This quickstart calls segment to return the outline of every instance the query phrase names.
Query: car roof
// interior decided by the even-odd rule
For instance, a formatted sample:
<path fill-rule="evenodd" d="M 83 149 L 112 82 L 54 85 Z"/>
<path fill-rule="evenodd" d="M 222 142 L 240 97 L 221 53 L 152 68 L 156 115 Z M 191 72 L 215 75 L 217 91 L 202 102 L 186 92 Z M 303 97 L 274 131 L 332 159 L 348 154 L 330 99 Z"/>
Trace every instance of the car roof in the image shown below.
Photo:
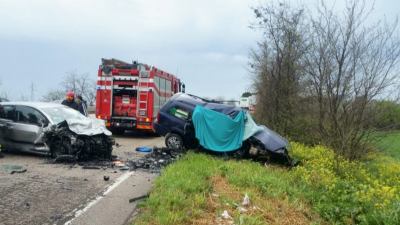
<path fill-rule="evenodd" d="M 20 101 L 22 102 L 0 102 L 1 105 L 15 105 L 24 106 L 28 106 L 36 108 L 42 108 L 57 107 L 64 106 L 62 105 L 57 103 L 43 102 L 24 102 Z"/>
<path fill-rule="evenodd" d="M 225 114 L 231 116 L 233 119 L 240 111 L 244 110 L 239 107 L 227 105 L 216 101 L 210 100 L 205 99 L 197 96 L 184 93 L 178 93 L 173 96 L 169 101 L 174 101 L 183 103 L 191 106 L 191 110 L 193 110 L 196 105 L 201 105 L 206 108 Z"/>
<path fill-rule="evenodd" d="M 199 97 L 192 95 L 191 95 L 184 93 L 178 93 L 173 96 L 172 96 L 170 100 L 173 101 L 178 101 L 187 103 L 191 103 L 195 105 L 201 104 L 205 104 L 205 101 Z"/>

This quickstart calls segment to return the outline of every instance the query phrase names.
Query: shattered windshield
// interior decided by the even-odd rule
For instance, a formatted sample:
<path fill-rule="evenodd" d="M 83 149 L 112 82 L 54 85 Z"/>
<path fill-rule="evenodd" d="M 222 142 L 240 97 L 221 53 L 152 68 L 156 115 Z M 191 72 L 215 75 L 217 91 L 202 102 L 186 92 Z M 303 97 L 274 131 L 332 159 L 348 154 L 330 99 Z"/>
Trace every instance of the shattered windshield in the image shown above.
<path fill-rule="evenodd" d="M 57 124 L 65 120 L 70 119 L 74 119 L 83 120 L 88 119 L 79 112 L 71 108 L 65 107 L 43 107 L 45 108 L 41 108 L 50 118 L 55 124 Z"/>

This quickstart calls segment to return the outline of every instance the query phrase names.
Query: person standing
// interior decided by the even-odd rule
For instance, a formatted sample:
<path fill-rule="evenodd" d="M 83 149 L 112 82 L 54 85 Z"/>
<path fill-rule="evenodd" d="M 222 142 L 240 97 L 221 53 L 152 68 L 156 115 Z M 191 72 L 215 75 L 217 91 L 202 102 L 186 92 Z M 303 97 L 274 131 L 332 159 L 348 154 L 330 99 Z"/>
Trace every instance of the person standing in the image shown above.
<path fill-rule="evenodd" d="M 66 94 L 66 99 L 64 99 L 62 103 L 60 104 L 62 104 L 78 111 L 79 111 L 79 106 L 75 101 L 75 95 L 73 91 L 68 91 Z"/>
<path fill-rule="evenodd" d="M 76 98 L 76 102 L 78 105 L 78 111 L 85 116 L 88 116 L 87 110 L 87 106 L 86 101 L 84 101 L 81 95 L 77 95 Z"/>

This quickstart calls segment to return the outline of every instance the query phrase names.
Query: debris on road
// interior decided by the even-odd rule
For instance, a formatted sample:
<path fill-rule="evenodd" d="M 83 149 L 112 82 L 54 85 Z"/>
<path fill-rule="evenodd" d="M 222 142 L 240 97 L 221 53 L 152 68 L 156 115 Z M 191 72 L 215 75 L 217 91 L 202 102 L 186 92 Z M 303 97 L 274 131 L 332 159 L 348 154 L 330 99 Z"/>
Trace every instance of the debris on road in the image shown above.
<path fill-rule="evenodd" d="M 58 156 L 54 159 L 55 164 L 56 163 L 72 163 L 76 162 L 76 160 L 75 156 L 71 155 L 60 155 Z"/>
<path fill-rule="evenodd" d="M 118 160 L 114 160 L 112 163 L 113 166 L 119 168 L 125 167 L 126 165 L 123 161 L 116 159 Z"/>
<path fill-rule="evenodd" d="M 167 148 L 162 148 L 154 147 L 152 152 L 147 154 L 142 158 L 137 159 L 133 160 L 130 160 L 126 163 L 130 168 L 132 170 L 140 169 L 144 169 L 148 170 L 153 173 L 159 173 L 162 168 L 175 161 L 181 157 L 184 152 L 183 150 L 179 150 Z"/>
<path fill-rule="evenodd" d="M 136 150 L 137 152 L 148 153 L 152 151 L 152 148 L 144 146 L 139 146 L 141 147 L 137 147 Z"/>
<path fill-rule="evenodd" d="M 104 181 L 109 181 L 110 177 L 108 176 L 103 176 Z"/>
<path fill-rule="evenodd" d="M 0 170 L 4 171 L 5 172 L 10 174 L 19 173 L 23 173 L 27 171 L 28 170 L 24 167 L 19 165 L 5 164 L 0 166 Z"/>
<path fill-rule="evenodd" d="M 88 166 L 84 165 L 86 166 L 82 166 L 82 169 L 93 169 L 98 170 L 101 168 L 97 166 L 92 166 L 86 165 Z"/>
<path fill-rule="evenodd" d="M 124 166 L 120 168 L 121 171 L 130 170 L 130 167 L 126 166 Z"/>

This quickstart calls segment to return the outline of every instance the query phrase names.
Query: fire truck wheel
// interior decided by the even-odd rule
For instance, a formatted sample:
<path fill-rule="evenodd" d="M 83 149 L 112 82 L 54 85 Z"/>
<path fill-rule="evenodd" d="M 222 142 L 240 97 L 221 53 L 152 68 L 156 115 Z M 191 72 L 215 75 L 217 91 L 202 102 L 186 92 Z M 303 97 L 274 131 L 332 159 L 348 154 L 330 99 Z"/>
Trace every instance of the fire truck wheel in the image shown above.
<path fill-rule="evenodd" d="M 165 138 L 165 143 L 168 148 L 174 149 L 178 149 L 178 150 L 182 149 L 184 145 L 183 144 L 183 140 L 181 136 L 177 134 L 173 133 L 168 133 Z"/>

